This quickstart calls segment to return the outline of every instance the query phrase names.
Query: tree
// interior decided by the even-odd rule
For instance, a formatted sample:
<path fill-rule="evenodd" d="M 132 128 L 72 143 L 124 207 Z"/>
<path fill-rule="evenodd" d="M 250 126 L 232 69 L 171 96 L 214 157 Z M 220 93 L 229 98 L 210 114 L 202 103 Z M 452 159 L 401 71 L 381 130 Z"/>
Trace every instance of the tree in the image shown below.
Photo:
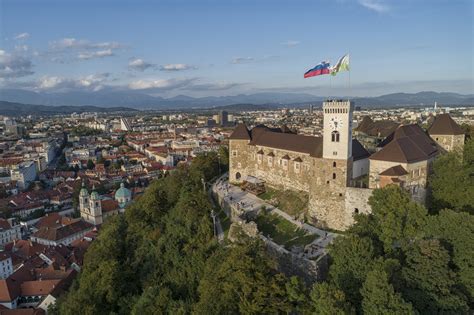
<path fill-rule="evenodd" d="M 355 314 L 355 310 L 351 305 L 346 299 L 344 292 L 335 286 L 326 282 L 315 284 L 311 293 L 311 305 L 308 311 L 312 314 L 323 315 L 336 315 Z"/>
<path fill-rule="evenodd" d="M 471 175 L 474 174 L 474 139 L 470 139 L 465 143 L 463 152 L 450 152 L 442 155 L 435 160 L 433 164 L 433 173 L 429 179 L 429 183 L 432 190 L 432 194 L 430 202 L 430 206 L 434 211 L 438 211 L 444 208 L 449 208 L 456 211 L 465 211 L 474 214 L 474 176 Z"/>
<path fill-rule="evenodd" d="M 254 242 L 219 249 L 207 262 L 204 276 L 199 285 L 199 302 L 195 305 L 194 312 L 198 314 L 230 314 L 245 313 L 249 314 L 270 313 L 288 313 L 292 307 L 286 295 L 284 276 L 275 272 L 275 264 L 267 257 L 264 249 L 260 243 Z"/>
<path fill-rule="evenodd" d="M 442 246 L 438 240 L 434 239 L 432 240 L 421 240 L 414 243 L 406 253 L 406 263 L 402 270 L 402 276 L 404 283 L 401 289 L 404 299 L 411 302 L 420 313 L 427 314 L 436 314 L 443 313 L 462 314 L 467 312 L 468 308 L 466 298 L 456 287 L 456 274 L 449 268 L 450 258 L 448 251 Z"/>
<path fill-rule="evenodd" d="M 89 159 L 87 163 L 87 168 L 90 170 L 94 169 L 95 165 L 91 159 Z"/>
<path fill-rule="evenodd" d="M 406 246 L 411 243 L 414 239 L 421 237 L 422 229 L 425 224 L 427 216 L 427 210 L 421 205 L 411 200 L 410 196 L 406 191 L 395 185 L 390 185 L 382 189 L 375 190 L 369 200 L 369 204 L 372 208 L 372 212 L 369 216 L 369 221 L 374 220 L 371 224 L 373 232 L 376 236 L 383 244 L 383 248 L 385 252 L 390 253 L 398 248 Z"/>
<path fill-rule="evenodd" d="M 363 299 L 362 304 L 363 314 L 372 314 L 376 315 L 381 314 L 415 314 L 415 313 L 411 304 L 404 301 L 400 294 L 395 292 L 394 288 L 389 282 L 389 278 L 387 273 L 382 268 L 378 267 L 373 269 L 368 273 L 361 291 Z"/>
<path fill-rule="evenodd" d="M 130 268 L 127 262 L 129 256 L 127 250 L 125 239 L 127 224 L 123 216 L 117 216 L 112 218 L 103 227 L 99 236 L 92 244 L 85 257 L 84 267 L 77 284 L 71 288 L 69 294 L 60 301 L 58 306 L 60 314 L 102 314 L 107 313 L 124 314 L 129 313 L 130 306 L 128 301 L 137 291 L 137 285 L 133 275 L 134 270 Z"/>
<path fill-rule="evenodd" d="M 471 258 L 474 257 L 474 226 L 474 216 L 464 212 L 456 212 L 448 209 L 444 209 L 437 215 L 430 217 L 425 229 L 426 236 L 438 239 L 449 248 L 450 253 L 454 267 L 453 269 L 459 280 L 457 284 L 463 292 L 467 295 L 471 305 L 474 303 L 474 265 Z"/>
<path fill-rule="evenodd" d="M 304 282 L 300 278 L 293 276 L 285 283 L 286 293 L 289 301 L 292 305 L 294 310 L 298 313 L 302 312 L 309 307 L 308 302 L 308 291 Z"/>
<path fill-rule="evenodd" d="M 229 168 L 229 150 L 227 146 L 221 145 L 218 152 L 220 164 L 221 164 L 221 173 L 227 172 Z"/>
<path fill-rule="evenodd" d="M 356 306 L 360 305 L 361 296 L 359 291 L 365 279 L 367 274 L 372 268 L 375 256 L 374 248 L 372 242 L 369 238 L 352 235 L 345 237 L 340 237 L 336 238 L 333 244 L 329 248 L 329 253 L 332 259 L 332 263 L 329 272 L 329 280 L 344 292 L 345 297 L 352 305 Z"/>

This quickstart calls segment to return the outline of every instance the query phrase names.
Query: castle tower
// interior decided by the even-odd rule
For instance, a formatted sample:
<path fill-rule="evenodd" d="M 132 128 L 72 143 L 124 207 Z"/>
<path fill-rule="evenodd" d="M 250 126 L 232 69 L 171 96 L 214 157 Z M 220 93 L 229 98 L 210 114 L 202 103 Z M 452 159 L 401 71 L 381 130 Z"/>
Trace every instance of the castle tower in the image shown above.
<path fill-rule="evenodd" d="M 337 100 L 329 100 L 323 103 L 324 122 L 323 129 L 323 158 L 334 160 L 349 160 L 352 156 L 352 125 L 353 103 L 349 101 Z"/>
<path fill-rule="evenodd" d="M 346 199 L 346 191 L 352 177 L 353 158 L 352 153 L 352 120 L 353 104 L 349 101 L 335 100 L 323 102 L 323 113 L 324 117 L 323 128 L 323 146 L 322 159 L 315 159 L 316 167 L 314 181 L 310 186 L 309 195 L 309 204 L 310 214 L 319 226 L 326 227 L 338 230 L 344 230 L 352 218 L 352 213 L 348 214 L 345 207 Z"/>

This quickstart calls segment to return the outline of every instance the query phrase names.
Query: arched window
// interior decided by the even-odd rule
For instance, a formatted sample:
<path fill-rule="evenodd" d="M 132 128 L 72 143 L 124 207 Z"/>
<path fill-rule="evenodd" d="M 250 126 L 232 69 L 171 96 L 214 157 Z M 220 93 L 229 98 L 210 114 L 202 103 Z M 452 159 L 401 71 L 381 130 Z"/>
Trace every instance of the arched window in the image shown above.
<path fill-rule="evenodd" d="M 359 209 L 357 208 L 355 208 L 354 213 L 357 214 L 359 213 Z"/>
<path fill-rule="evenodd" d="M 340 135 L 338 131 L 333 131 L 331 134 L 331 138 L 332 142 L 339 142 L 340 140 Z"/>
<path fill-rule="evenodd" d="M 336 179 L 336 173 L 333 173 L 332 176 L 333 179 Z"/>
<path fill-rule="evenodd" d="M 240 172 L 237 172 L 235 175 L 236 180 L 240 180 L 241 176 Z"/>
<path fill-rule="evenodd" d="M 333 167 L 336 167 L 336 162 L 333 162 Z"/>

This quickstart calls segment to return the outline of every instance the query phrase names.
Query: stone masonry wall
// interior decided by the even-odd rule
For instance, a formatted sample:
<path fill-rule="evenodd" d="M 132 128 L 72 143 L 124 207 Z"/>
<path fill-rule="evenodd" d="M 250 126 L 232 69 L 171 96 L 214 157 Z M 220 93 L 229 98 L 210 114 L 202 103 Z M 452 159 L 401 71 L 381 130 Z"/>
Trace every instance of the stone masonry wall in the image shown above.
<path fill-rule="evenodd" d="M 250 159 L 249 144 L 248 146 L 249 140 L 229 140 L 229 155 L 230 159 L 229 172 L 229 182 L 241 182 L 248 175 L 254 175 L 254 171 L 252 163 L 249 163 Z M 240 178 L 236 178 L 236 174 L 240 174 Z"/>
<path fill-rule="evenodd" d="M 284 189 L 298 190 L 308 192 L 309 190 L 309 184 L 311 177 L 310 172 L 312 158 L 307 154 L 258 146 L 253 148 L 251 155 L 252 159 L 250 163 L 254 164 L 255 176 L 265 181 L 269 185 L 277 188 Z M 289 155 L 290 159 L 282 159 L 285 155 Z M 297 158 L 301 158 L 302 162 L 293 161 Z M 260 150 L 264 152 L 264 154 L 257 154 Z M 267 155 L 270 153 L 274 153 L 273 157 Z"/>
<path fill-rule="evenodd" d="M 461 149 L 463 148 L 465 140 L 465 135 L 463 134 L 461 135 L 430 135 L 442 148 L 449 152 L 450 151 Z"/>
<path fill-rule="evenodd" d="M 315 163 L 312 174 L 313 180 L 310 187 L 309 200 L 309 209 L 310 215 L 316 220 L 313 223 L 324 228 L 329 228 L 339 230 L 345 230 L 348 226 L 346 223 L 345 196 L 346 188 L 350 179 L 350 174 L 352 174 L 352 160 L 343 160 L 315 159 Z"/>
<path fill-rule="evenodd" d="M 370 160 L 369 187 L 373 189 L 379 188 L 379 174 L 389 168 L 400 164 L 408 173 L 405 177 L 406 181 L 403 187 L 412 195 L 412 199 L 422 204 L 426 203 L 427 187 L 427 181 L 430 173 L 430 169 L 433 159 L 410 163 L 404 163 L 374 160 Z"/>
<path fill-rule="evenodd" d="M 345 225 L 349 226 L 355 223 L 353 215 L 357 213 L 362 214 L 371 214 L 371 208 L 368 204 L 369 197 L 372 195 L 373 190 L 371 189 L 364 188 L 346 187 L 345 204 Z"/>

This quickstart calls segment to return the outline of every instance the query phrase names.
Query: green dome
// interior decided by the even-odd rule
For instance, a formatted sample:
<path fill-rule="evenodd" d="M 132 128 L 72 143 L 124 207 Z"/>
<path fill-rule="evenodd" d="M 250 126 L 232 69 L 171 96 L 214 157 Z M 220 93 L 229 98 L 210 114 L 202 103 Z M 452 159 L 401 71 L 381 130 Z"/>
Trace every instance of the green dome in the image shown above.
<path fill-rule="evenodd" d="M 100 199 L 99 194 L 95 191 L 94 190 L 91 194 L 90 198 L 93 200 L 98 200 Z"/>
<path fill-rule="evenodd" d="M 120 188 L 116 191 L 115 195 L 115 199 L 117 200 L 122 199 L 131 199 L 131 192 L 129 189 L 125 188 L 123 183 L 121 183 Z"/>
<path fill-rule="evenodd" d="M 87 197 L 89 195 L 88 191 L 85 187 L 84 182 L 82 182 L 82 187 L 80 191 L 80 196 L 83 197 Z"/>

